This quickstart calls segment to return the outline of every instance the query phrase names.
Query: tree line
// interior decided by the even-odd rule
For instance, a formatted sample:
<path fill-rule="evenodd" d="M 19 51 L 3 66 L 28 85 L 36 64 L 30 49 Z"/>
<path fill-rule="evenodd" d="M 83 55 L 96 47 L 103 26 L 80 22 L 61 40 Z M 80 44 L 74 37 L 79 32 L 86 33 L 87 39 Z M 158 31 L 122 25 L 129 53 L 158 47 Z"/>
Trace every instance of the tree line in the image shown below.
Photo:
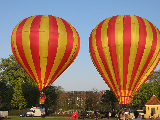
<path fill-rule="evenodd" d="M 10 54 L 9 58 L 2 58 L 0 61 L 0 110 L 6 110 L 17 109 L 30 108 L 33 106 L 37 106 L 39 102 L 40 93 L 37 87 L 30 77 L 28 75 L 21 67 L 17 62 L 14 56 Z M 62 87 L 60 86 L 48 86 L 43 89 L 43 90 L 47 98 L 46 99 L 45 105 L 44 107 L 48 109 L 48 108 L 53 109 L 56 111 L 62 110 L 65 111 L 70 109 L 74 110 L 78 109 L 79 110 L 93 110 L 97 109 L 105 111 L 112 111 L 120 109 L 121 107 L 112 91 L 108 90 L 106 90 L 104 94 L 100 93 L 97 89 L 92 89 L 91 91 L 85 92 L 85 98 L 83 102 L 82 101 L 78 96 L 76 97 L 72 94 L 66 93 Z M 160 87 L 160 70 L 158 70 L 153 72 L 153 73 L 135 96 L 128 107 L 131 109 L 143 109 L 143 108 L 148 101 L 153 95 L 153 94 L 160 98 L 160 91 L 159 93 Z M 22 82 L 25 81 L 24 85 Z"/>

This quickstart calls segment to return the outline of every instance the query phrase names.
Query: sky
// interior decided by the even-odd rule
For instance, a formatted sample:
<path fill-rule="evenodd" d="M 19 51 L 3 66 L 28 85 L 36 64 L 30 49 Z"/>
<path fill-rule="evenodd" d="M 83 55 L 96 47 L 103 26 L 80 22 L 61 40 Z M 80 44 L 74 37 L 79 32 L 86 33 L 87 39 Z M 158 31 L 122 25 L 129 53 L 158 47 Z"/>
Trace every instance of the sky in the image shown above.
<path fill-rule="evenodd" d="M 52 85 L 57 86 L 61 86 L 66 91 L 88 91 L 93 89 L 102 90 L 109 90 L 109 88 L 94 66 L 91 59 L 89 52 L 89 37 L 92 31 L 98 23 L 107 18 L 117 15 L 136 15 L 144 18 L 148 20 L 153 23 L 156 27 L 160 29 L 160 0 L 153 0 L 155 1 L 147 0 L 13 0 L 0 0 L 0 54 L 0 58 L 8 58 L 10 54 L 12 54 L 10 42 L 12 32 L 15 26 L 22 20 L 30 16 L 39 15 L 51 15 L 56 16 L 62 18 L 70 23 L 77 31 L 79 33 L 81 44 L 79 53 L 77 57 L 70 67 L 63 73 L 57 79 Z M 157 71 L 160 67 L 160 64 L 157 65 Z"/>

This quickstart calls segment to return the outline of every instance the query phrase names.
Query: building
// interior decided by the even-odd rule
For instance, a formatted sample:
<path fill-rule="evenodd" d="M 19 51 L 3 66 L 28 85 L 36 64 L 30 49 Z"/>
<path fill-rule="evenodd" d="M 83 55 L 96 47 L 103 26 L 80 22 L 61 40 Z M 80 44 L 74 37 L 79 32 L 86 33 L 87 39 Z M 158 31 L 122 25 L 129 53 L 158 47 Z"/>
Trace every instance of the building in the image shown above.
<path fill-rule="evenodd" d="M 88 100 L 91 96 L 93 99 L 93 101 L 91 101 L 95 103 L 91 103 L 91 104 L 90 108 L 87 109 L 89 109 L 95 107 L 101 103 L 101 99 L 103 94 L 104 94 L 106 90 L 102 90 L 104 91 L 66 91 L 66 92 L 59 95 L 59 100 L 57 102 L 57 111 L 60 110 L 66 111 L 67 110 L 84 110 L 86 107 L 86 100 Z M 95 102 L 96 100 L 96 104 Z"/>
<path fill-rule="evenodd" d="M 145 104 L 146 110 L 146 115 L 145 113 L 144 118 L 150 118 L 151 116 L 152 111 L 153 113 L 156 118 L 159 117 L 160 117 L 160 102 L 156 96 L 154 94 L 149 101 Z"/>

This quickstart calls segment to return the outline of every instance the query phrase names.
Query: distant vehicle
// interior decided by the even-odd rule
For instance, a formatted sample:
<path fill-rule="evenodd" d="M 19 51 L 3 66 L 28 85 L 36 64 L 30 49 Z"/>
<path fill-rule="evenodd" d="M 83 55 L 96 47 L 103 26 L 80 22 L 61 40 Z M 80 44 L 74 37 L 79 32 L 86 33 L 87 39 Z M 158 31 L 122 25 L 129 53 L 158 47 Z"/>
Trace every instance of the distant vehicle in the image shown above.
<path fill-rule="evenodd" d="M 94 113 L 94 111 L 87 111 L 86 114 L 86 118 L 92 118 Z"/>
<path fill-rule="evenodd" d="M 108 114 L 106 112 L 99 110 L 94 111 L 97 112 L 97 118 L 100 119 L 106 118 L 106 114 Z M 93 118 L 96 118 L 96 114 L 95 117 Z M 94 114 L 95 114 L 95 113 L 94 112 Z"/>
<path fill-rule="evenodd" d="M 0 118 L 8 118 L 8 111 L 0 111 Z"/>
<path fill-rule="evenodd" d="M 143 120 L 144 118 L 144 111 L 142 110 L 137 110 L 139 114 L 139 115 Z"/>
<path fill-rule="evenodd" d="M 78 113 L 78 118 L 81 119 L 86 118 L 87 112 L 88 111 L 82 111 Z"/>
<path fill-rule="evenodd" d="M 26 117 L 26 113 L 28 112 L 25 112 L 19 115 L 21 117 Z"/>
<path fill-rule="evenodd" d="M 40 117 L 45 116 L 45 108 L 41 109 L 43 108 L 38 107 L 34 107 L 29 110 L 28 111 L 26 114 L 26 117 L 31 117 L 36 116 L 34 117 L 38 117 L 42 116 Z"/>
<path fill-rule="evenodd" d="M 144 119 L 144 114 L 143 110 L 137 110 L 139 114 L 139 117 L 142 119 Z M 135 110 L 131 110 L 129 111 L 131 118 L 135 118 L 134 113 Z"/>

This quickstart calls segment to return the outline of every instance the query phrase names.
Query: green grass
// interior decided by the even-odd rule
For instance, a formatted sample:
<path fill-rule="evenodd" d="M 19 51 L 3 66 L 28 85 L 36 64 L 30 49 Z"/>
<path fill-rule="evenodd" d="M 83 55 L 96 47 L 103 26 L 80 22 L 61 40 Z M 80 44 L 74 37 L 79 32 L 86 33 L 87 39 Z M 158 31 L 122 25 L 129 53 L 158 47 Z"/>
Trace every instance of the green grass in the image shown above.
<path fill-rule="evenodd" d="M 39 117 L 40 118 L 33 117 L 35 118 L 28 117 L 24 118 L 26 117 L 10 117 L 6 120 L 71 120 L 71 117 L 70 119 L 66 118 L 41 118 Z M 86 120 L 97 120 L 95 119 L 85 119 Z M 107 119 L 97 119 L 100 120 L 109 120 Z M 145 120 L 152 120 L 150 119 L 142 119 Z M 108 119 L 111 120 L 117 120 L 115 119 Z M 154 119 L 156 120 L 160 120 L 160 119 Z M 79 120 L 83 120 L 83 119 L 79 119 Z M 74 119 L 73 118 L 73 120 L 74 120 Z M 75 120 L 76 120 L 76 119 L 75 118 Z"/>
<path fill-rule="evenodd" d="M 65 118 L 41 118 L 39 117 L 40 118 L 33 117 L 35 118 L 27 117 L 10 117 L 6 120 L 73 120 L 70 118 L 71 119 Z M 97 120 L 95 119 L 85 119 L 86 120 Z M 100 120 L 105 120 L 105 119 L 97 119 Z M 109 119 L 110 120 L 117 120 L 115 119 Z M 79 119 L 79 120 L 83 120 L 83 119 Z M 72 119 L 75 120 L 77 119 Z M 107 119 L 106 120 L 109 120 Z"/>
<path fill-rule="evenodd" d="M 6 120 L 70 120 L 72 119 L 60 118 L 38 118 L 34 117 L 34 118 L 29 117 L 25 118 L 15 117 L 10 117 Z M 80 119 L 78 120 L 82 120 L 84 119 Z M 91 119 L 90 118 L 90 120 L 91 120 Z M 93 119 L 92 118 L 92 120 L 93 120 Z"/>

